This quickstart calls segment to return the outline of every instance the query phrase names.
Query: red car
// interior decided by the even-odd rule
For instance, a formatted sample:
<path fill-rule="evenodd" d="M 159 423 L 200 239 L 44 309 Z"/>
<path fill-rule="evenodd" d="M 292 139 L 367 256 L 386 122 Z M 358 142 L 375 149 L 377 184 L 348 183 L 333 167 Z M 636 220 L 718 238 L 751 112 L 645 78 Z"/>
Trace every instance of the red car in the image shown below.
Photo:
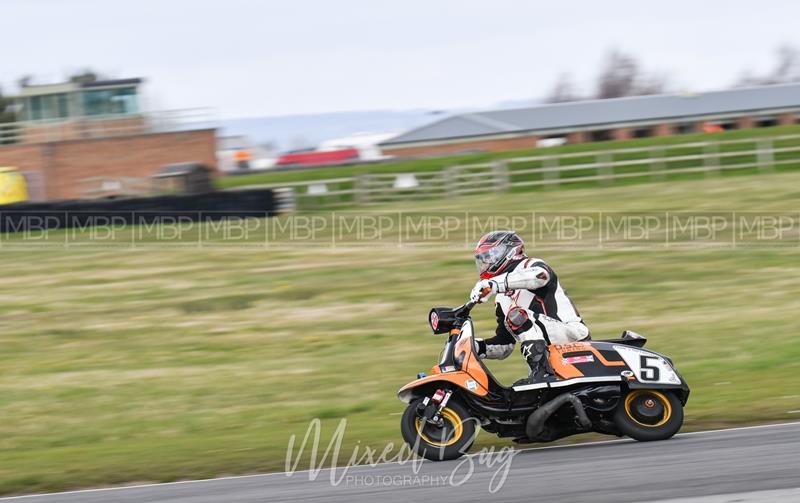
<path fill-rule="evenodd" d="M 336 164 L 359 160 L 359 151 L 355 148 L 346 148 L 344 149 L 325 151 L 315 151 L 288 153 L 279 157 L 275 166 L 286 166 L 290 165 L 301 166 L 313 166 L 331 164 Z"/>

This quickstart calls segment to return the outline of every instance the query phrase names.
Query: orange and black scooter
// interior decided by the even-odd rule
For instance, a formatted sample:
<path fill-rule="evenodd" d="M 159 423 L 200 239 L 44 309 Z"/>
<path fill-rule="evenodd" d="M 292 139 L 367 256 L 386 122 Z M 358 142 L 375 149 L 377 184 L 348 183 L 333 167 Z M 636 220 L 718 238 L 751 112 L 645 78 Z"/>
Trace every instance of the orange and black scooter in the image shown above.
<path fill-rule="evenodd" d="M 429 322 L 434 334 L 447 334 L 448 338 L 439 363 L 399 390 L 398 397 L 408 404 L 402 418 L 401 427 L 403 438 L 417 454 L 433 460 L 455 459 L 468 452 L 480 428 L 504 438 L 510 438 L 519 443 L 548 442 L 570 435 L 589 431 L 619 436 L 626 435 L 643 442 L 671 438 L 682 426 L 684 409 L 690 390 L 668 357 L 642 349 L 647 339 L 627 330 L 619 339 L 550 345 L 550 362 L 558 378 L 553 381 L 505 387 L 496 380 L 477 355 L 470 312 L 476 303 L 470 302 L 456 308 L 433 308 L 429 314 Z"/>

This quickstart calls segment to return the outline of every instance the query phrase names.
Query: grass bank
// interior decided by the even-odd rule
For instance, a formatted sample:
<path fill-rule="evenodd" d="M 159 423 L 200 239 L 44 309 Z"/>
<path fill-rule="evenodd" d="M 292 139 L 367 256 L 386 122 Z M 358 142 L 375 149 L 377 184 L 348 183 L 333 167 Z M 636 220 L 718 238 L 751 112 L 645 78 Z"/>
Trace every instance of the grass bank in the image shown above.
<path fill-rule="evenodd" d="M 5 236 L 0 244 L 6 270 L 0 292 L 0 493 L 27 492 L 139 481 L 161 481 L 283 469 L 289 435 L 303 434 L 312 418 L 322 418 L 325 438 L 342 417 L 348 420 L 344 448 L 400 442 L 397 388 L 434 363 L 443 340 L 429 334 L 425 320 L 429 306 L 461 303 L 476 279 L 474 265 L 465 241 L 454 235 L 451 247 L 398 246 L 390 240 L 379 246 L 342 247 L 286 241 L 273 248 L 254 240 L 247 246 L 161 246 L 144 242 L 131 249 L 53 245 L 39 249 L 19 248 L 21 238 Z M 800 347 L 797 343 L 797 313 L 800 309 L 800 251 L 796 246 L 714 247 L 606 247 L 554 242 L 539 253 L 555 267 L 596 337 L 614 336 L 626 328 L 648 335 L 650 348 L 671 355 L 692 387 L 685 430 L 794 419 L 800 407 Z M 593 189 L 479 196 L 414 204 L 420 212 L 505 211 L 679 212 L 683 211 L 798 212 L 800 173 L 740 178 L 726 178 Z M 490 364 L 500 379 L 509 383 L 526 371 L 517 353 L 507 360 Z M 491 308 L 476 309 L 478 333 L 492 331 Z M 497 441 L 482 433 L 481 446 Z"/>

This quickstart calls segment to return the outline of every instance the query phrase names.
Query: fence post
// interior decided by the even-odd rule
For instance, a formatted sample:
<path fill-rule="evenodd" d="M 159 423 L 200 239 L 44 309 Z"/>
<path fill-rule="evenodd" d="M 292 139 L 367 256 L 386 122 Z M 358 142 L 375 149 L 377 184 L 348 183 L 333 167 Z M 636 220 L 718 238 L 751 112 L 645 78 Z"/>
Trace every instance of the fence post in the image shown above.
<path fill-rule="evenodd" d="M 273 191 L 277 202 L 276 207 L 278 214 L 294 213 L 297 209 L 297 203 L 294 188 L 287 187 L 285 188 L 278 188 Z"/>
<path fill-rule="evenodd" d="M 507 192 L 510 188 L 510 176 L 507 163 L 503 161 L 498 161 L 492 164 L 492 172 L 495 183 L 495 191 L 500 192 Z"/>
<path fill-rule="evenodd" d="M 759 171 L 770 172 L 774 171 L 774 160 L 773 143 L 772 138 L 763 138 L 757 141 L 757 163 Z"/>
<path fill-rule="evenodd" d="M 612 160 L 611 154 L 607 153 L 601 153 L 597 155 L 596 163 L 597 169 L 597 176 L 599 177 L 601 185 L 608 185 L 613 177 Z"/>
<path fill-rule="evenodd" d="M 368 186 L 369 182 L 368 178 L 370 175 L 365 173 L 357 175 L 355 179 L 353 184 L 354 196 L 354 202 L 358 205 L 367 204 L 369 201 L 369 190 Z"/>
<path fill-rule="evenodd" d="M 554 180 L 554 183 L 545 183 L 543 187 L 548 188 L 552 186 L 556 186 L 560 185 L 560 174 L 557 169 L 559 166 L 559 161 L 558 157 L 548 157 L 544 160 L 543 165 L 544 169 L 543 176 L 544 181 L 547 182 Z"/>
<path fill-rule="evenodd" d="M 458 187 L 456 187 L 457 181 L 457 174 L 458 166 L 449 166 L 442 171 L 442 174 L 444 182 L 444 192 L 447 197 L 450 197 L 454 195 L 458 195 Z"/>
<path fill-rule="evenodd" d="M 666 178 L 664 171 L 666 166 L 664 159 L 666 155 L 666 150 L 660 146 L 655 146 L 651 148 L 650 161 L 651 180 L 662 180 Z"/>
<path fill-rule="evenodd" d="M 718 156 L 719 148 L 718 143 L 709 143 L 704 144 L 703 151 L 704 156 L 703 159 L 703 166 L 708 169 L 705 170 L 706 176 L 718 175 L 720 168 L 720 161 Z"/>

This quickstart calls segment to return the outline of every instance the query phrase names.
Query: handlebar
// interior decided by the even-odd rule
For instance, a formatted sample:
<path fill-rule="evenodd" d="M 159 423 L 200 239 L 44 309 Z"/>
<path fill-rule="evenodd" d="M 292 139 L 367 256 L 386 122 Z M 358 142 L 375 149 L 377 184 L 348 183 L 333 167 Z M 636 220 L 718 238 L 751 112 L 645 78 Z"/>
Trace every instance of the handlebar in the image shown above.
<path fill-rule="evenodd" d="M 470 302 L 465 303 L 458 311 L 462 312 L 467 315 L 470 314 L 471 309 L 475 307 L 478 303 L 479 302 L 468 301 Z"/>
<path fill-rule="evenodd" d="M 459 307 L 459 312 L 463 312 L 465 315 L 469 314 L 472 308 L 473 308 L 480 303 L 476 301 L 470 301 L 466 303 L 460 308 Z M 481 291 L 481 298 L 491 293 L 491 288 L 487 287 Z"/>
<path fill-rule="evenodd" d="M 470 301 L 458 308 L 459 313 L 465 315 L 469 315 L 471 310 L 480 303 L 477 301 Z M 482 297 L 491 293 L 491 288 L 486 287 L 481 292 L 481 297 Z"/>

